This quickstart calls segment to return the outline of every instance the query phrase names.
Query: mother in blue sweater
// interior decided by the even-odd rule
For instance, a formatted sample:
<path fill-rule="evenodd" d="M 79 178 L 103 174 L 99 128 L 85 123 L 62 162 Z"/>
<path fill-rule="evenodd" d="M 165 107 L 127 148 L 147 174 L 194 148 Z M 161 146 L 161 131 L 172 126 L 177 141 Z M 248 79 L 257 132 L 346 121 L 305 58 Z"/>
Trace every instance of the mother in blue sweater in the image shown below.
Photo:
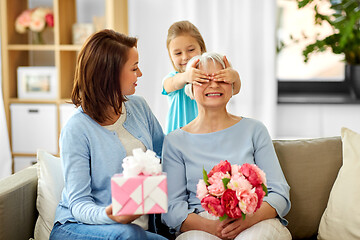
<path fill-rule="evenodd" d="M 128 155 L 132 155 L 133 148 L 151 149 L 159 155 L 161 154 L 164 135 L 160 125 L 143 98 L 133 96 L 138 79 L 142 74 L 138 66 L 137 39 L 109 30 L 103 30 L 92 35 L 84 45 L 78 56 L 73 89 L 71 99 L 78 108 L 77 112 L 70 118 L 62 130 L 60 138 L 60 155 L 64 170 L 65 185 L 62 194 L 61 200 L 57 208 L 54 226 L 49 239 L 95 239 L 166 239 L 161 236 L 146 230 L 151 228 L 151 222 L 148 215 L 138 216 L 112 216 L 110 179 L 116 173 L 122 173 L 122 159 Z"/>
<path fill-rule="evenodd" d="M 226 106 L 232 96 L 232 85 L 224 82 L 210 81 L 201 85 L 188 85 L 186 91 L 188 95 L 196 100 L 199 114 L 192 122 L 180 129 L 174 131 L 165 137 L 163 149 L 163 165 L 168 177 L 169 208 L 168 213 L 162 215 L 162 220 L 179 234 L 178 239 L 291 239 L 290 233 L 285 226 L 288 222 L 283 218 L 290 210 L 289 187 L 283 174 L 266 127 L 260 122 L 250 118 L 233 115 L 227 112 Z M 252 215 L 247 215 L 245 220 L 228 218 L 222 222 L 205 212 L 196 196 L 196 185 L 202 177 L 203 166 L 208 172 L 222 160 L 227 160 L 232 164 L 242 165 L 244 163 L 257 164 L 266 174 L 268 189 L 268 193 L 259 209 Z M 216 53 L 205 53 L 194 58 L 187 65 L 198 59 L 200 59 L 196 67 L 210 75 L 226 67 L 222 56 Z"/>

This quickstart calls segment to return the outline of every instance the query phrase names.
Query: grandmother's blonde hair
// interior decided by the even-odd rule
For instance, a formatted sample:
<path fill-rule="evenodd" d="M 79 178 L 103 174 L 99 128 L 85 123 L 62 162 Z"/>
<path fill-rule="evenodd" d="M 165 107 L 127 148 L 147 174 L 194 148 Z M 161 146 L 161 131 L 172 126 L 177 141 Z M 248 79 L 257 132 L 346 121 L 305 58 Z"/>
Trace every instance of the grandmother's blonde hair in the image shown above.
<path fill-rule="evenodd" d="M 186 71 L 188 71 L 191 67 L 194 61 L 199 60 L 195 67 L 197 68 L 201 65 L 205 68 L 207 68 L 208 63 L 211 62 L 214 64 L 219 63 L 223 68 L 224 69 L 226 68 L 225 63 L 223 59 L 224 57 L 222 54 L 214 52 L 206 52 L 201 55 L 198 55 L 192 58 L 187 64 L 185 72 Z M 190 83 L 185 86 L 185 94 L 191 98 L 192 99 L 194 99 L 192 84 Z"/>

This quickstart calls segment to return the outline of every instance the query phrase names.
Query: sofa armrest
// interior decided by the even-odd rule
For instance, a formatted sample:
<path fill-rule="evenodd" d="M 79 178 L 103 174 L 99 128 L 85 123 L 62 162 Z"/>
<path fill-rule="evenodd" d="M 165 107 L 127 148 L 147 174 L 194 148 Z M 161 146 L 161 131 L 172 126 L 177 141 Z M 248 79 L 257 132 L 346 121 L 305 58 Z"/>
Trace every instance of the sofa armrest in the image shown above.
<path fill-rule="evenodd" d="M 37 186 L 37 166 L 34 165 L 16 173 L 4 179 L 0 180 L 0 239 L 24 240 L 33 237 L 34 228 L 38 214 L 36 208 Z"/>

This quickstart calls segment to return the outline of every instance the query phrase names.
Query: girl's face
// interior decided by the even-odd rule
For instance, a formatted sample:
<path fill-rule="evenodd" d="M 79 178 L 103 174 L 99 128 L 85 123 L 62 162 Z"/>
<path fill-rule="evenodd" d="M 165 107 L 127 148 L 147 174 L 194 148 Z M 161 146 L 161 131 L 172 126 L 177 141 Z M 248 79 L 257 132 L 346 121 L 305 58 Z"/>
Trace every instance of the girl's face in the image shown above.
<path fill-rule="evenodd" d="M 195 56 L 200 55 L 201 55 L 201 49 L 199 44 L 196 39 L 188 34 L 184 34 L 186 35 L 181 35 L 177 37 L 170 41 L 169 46 L 169 51 L 171 59 L 173 63 L 178 70 L 180 72 L 184 72 L 187 64 L 190 59 Z"/>
<path fill-rule="evenodd" d="M 200 86 L 194 84 L 192 85 L 193 89 L 194 97 L 198 105 L 208 108 L 226 107 L 226 105 L 232 96 L 232 85 L 224 82 L 218 82 L 211 80 L 208 83 L 204 83 Z M 214 63 L 210 60 L 207 64 L 206 68 L 200 63 L 199 69 L 203 71 L 208 74 L 212 74 L 224 68 L 218 62 Z"/>
<path fill-rule="evenodd" d="M 135 93 L 135 87 L 137 86 L 136 81 L 137 83 L 137 78 L 142 76 L 142 72 L 140 70 L 138 66 L 138 53 L 137 48 L 134 47 L 129 50 L 128 57 L 128 59 L 123 68 L 120 76 L 121 86 L 121 90 L 123 95 L 131 95 Z"/>

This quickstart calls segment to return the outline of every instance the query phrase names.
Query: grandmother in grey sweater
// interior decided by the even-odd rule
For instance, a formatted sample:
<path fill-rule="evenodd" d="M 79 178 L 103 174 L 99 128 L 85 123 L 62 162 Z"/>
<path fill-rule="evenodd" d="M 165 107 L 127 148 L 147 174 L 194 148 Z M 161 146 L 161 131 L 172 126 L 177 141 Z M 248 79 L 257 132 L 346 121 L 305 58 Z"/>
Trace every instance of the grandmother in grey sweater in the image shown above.
<path fill-rule="evenodd" d="M 164 140 L 162 160 L 164 169 L 167 173 L 168 179 L 169 208 L 168 213 L 162 215 L 162 221 L 179 234 L 178 239 L 291 239 L 290 233 L 285 226 L 287 222 L 284 216 L 290 211 L 289 186 L 286 181 L 279 163 L 268 132 L 265 126 L 260 121 L 243 116 L 236 116 L 227 112 L 226 106 L 232 96 L 233 86 L 226 82 L 210 81 L 201 85 L 187 85 L 186 93 L 197 102 L 199 115 L 187 125 L 168 134 Z M 253 215 L 247 215 L 245 219 L 240 218 L 236 219 L 229 218 L 221 221 L 207 213 L 202 207 L 200 201 L 196 196 L 197 191 L 196 186 L 198 182 L 202 177 L 202 168 L 209 170 L 222 160 L 227 160 L 232 164 L 241 165 L 245 163 L 255 164 L 266 173 L 268 193 L 260 207 Z M 196 67 L 210 75 L 215 72 L 225 68 L 222 55 L 215 53 L 204 53 L 203 55 L 194 57 L 187 66 L 200 59 Z"/>

